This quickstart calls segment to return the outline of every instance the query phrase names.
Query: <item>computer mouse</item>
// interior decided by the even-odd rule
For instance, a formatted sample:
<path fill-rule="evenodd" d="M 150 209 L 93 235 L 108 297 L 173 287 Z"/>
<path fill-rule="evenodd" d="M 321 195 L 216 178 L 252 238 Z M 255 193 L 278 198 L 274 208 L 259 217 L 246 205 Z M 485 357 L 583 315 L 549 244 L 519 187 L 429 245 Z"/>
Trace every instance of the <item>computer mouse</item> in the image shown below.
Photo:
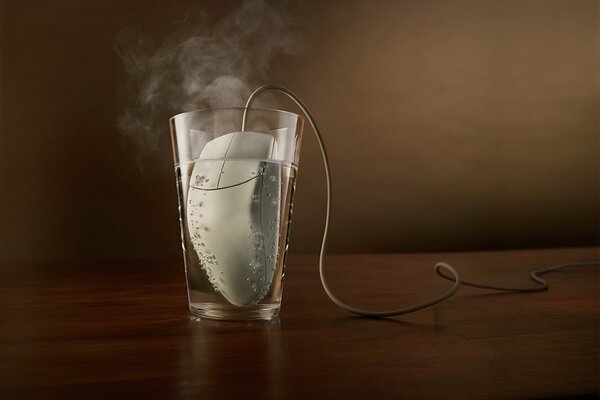
<path fill-rule="evenodd" d="M 248 306 L 259 303 L 269 292 L 277 267 L 279 243 L 281 191 L 281 173 L 279 164 L 271 162 L 277 151 L 275 137 L 264 133 L 244 131 L 231 133 L 220 136 L 207 143 L 195 163 L 191 177 L 188 195 L 187 220 L 191 241 L 204 271 L 216 291 L 220 292 L 227 301 L 236 306 Z"/>

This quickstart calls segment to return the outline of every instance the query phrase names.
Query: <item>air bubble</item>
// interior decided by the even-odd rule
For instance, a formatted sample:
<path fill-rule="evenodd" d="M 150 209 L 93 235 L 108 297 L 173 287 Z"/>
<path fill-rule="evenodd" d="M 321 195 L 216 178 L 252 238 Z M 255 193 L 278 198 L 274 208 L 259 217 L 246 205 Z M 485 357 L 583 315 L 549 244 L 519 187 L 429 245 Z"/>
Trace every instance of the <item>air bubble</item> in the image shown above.
<path fill-rule="evenodd" d="M 276 181 L 276 177 L 274 176 L 270 176 L 269 180 L 272 182 L 275 182 Z"/>
<path fill-rule="evenodd" d="M 198 185 L 199 185 L 206 181 L 207 183 L 208 181 L 208 179 L 204 176 L 197 175 L 195 178 L 195 184 Z"/>

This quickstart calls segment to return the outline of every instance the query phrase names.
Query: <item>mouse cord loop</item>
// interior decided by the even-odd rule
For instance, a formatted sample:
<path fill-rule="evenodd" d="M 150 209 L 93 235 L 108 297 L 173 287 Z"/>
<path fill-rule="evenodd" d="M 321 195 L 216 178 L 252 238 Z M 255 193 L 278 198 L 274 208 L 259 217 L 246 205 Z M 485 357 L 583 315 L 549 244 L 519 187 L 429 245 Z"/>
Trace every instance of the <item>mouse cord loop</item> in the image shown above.
<path fill-rule="evenodd" d="M 437 304 L 454 295 L 462 285 L 485 289 L 513 292 L 535 292 L 548 290 L 548 282 L 540 277 L 542 275 L 568 267 L 598 265 L 598 262 L 581 262 L 567 263 L 535 269 L 530 273 L 530 278 L 538 285 L 533 287 L 519 288 L 514 288 L 482 284 L 462 280 L 459 274 L 449 263 L 439 262 L 434 266 L 434 271 L 443 278 L 454 282 L 453 286 L 448 290 L 440 295 L 422 303 L 397 309 L 384 311 L 373 311 L 356 308 L 345 303 L 336 297 L 328 286 L 324 273 L 324 257 L 326 249 L 332 202 L 332 181 L 328 155 L 321 132 L 308 108 L 301 99 L 290 90 L 282 86 L 269 84 L 258 87 L 252 92 L 246 103 L 242 119 L 242 131 L 246 130 L 247 114 L 253 101 L 260 93 L 270 90 L 277 91 L 286 95 L 299 107 L 306 116 L 316 137 L 321 151 L 326 177 L 327 192 L 325 221 L 319 257 L 319 271 L 322 287 L 331 301 L 339 307 L 349 312 L 368 317 L 387 317 L 405 314 L 420 310 Z"/>

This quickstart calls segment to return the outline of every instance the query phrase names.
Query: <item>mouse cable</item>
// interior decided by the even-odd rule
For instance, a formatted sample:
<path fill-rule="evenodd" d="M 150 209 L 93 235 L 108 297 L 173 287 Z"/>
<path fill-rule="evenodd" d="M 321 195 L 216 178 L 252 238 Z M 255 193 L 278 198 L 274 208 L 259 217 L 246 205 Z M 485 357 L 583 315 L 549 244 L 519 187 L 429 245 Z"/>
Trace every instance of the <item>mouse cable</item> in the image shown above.
<path fill-rule="evenodd" d="M 598 261 L 590 261 L 566 263 L 534 269 L 530 273 L 530 278 L 535 282 L 536 286 L 519 288 L 490 285 L 477 283 L 463 280 L 460 275 L 450 264 L 443 262 L 436 263 L 433 270 L 443 278 L 454 282 L 453 286 L 448 290 L 440 295 L 422 303 L 393 310 L 379 311 L 373 311 L 356 308 L 345 303 L 336 297 L 329 287 L 324 275 L 324 262 L 330 219 L 332 199 L 332 182 L 328 156 L 322 135 L 314 119 L 307 106 L 290 90 L 282 86 L 268 84 L 259 87 L 252 92 L 246 103 L 242 119 L 242 131 L 245 131 L 247 113 L 255 97 L 267 90 L 277 91 L 286 95 L 301 109 L 306 116 L 316 136 L 321 152 L 325 171 L 327 187 L 326 214 L 323 234 L 319 258 L 319 271 L 322 287 L 331 301 L 339 307 L 349 312 L 368 317 L 386 317 L 406 314 L 426 308 L 442 302 L 455 294 L 462 285 L 485 289 L 512 292 L 538 292 L 548 290 L 549 286 L 547 281 L 541 277 L 542 275 L 568 267 L 599 265 Z"/>

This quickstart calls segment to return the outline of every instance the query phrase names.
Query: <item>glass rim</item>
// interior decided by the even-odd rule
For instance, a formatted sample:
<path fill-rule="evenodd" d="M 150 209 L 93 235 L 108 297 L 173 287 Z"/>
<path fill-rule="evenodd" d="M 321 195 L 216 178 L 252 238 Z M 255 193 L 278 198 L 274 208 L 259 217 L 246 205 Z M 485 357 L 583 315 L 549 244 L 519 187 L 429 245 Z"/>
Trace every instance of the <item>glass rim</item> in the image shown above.
<path fill-rule="evenodd" d="M 219 107 L 215 108 L 205 108 L 192 110 L 178 113 L 169 118 L 169 122 L 173 121 L 178 117 L 187 114 L 199 112 L 205 112 L 234 110 L 238 110 L 242 111 L 246 109 L 246 107 Z M 293 112 L 282 110 L 274 108 L 257 108 L 253 107 L 247 109 L 250 111 L 265 111 L 269 112 L 287 114 L 295 116 L 303 123 L 305 118 L 301 115 Z"/>

